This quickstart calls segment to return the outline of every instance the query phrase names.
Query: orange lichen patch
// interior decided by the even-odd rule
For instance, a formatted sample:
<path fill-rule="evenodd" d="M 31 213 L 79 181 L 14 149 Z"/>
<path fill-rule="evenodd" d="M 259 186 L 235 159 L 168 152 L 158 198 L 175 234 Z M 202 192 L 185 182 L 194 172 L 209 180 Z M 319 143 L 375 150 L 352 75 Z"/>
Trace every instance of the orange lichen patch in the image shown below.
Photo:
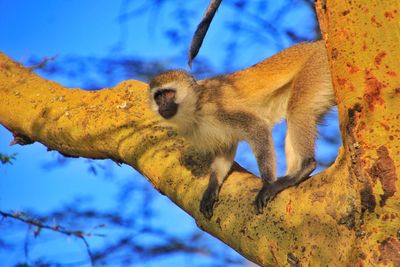
<path fill-rule="evenodd" d="M 397 14 L 397 10 L 392 10 L 394 11 L 386 11 L 384 14 L 385 17 L 389 20 L 394 19 Z"/>
<path fill-rule="evenodd" d="M 365 74 L 366 84 L 365 92 L 363 97 L 367 104 L 370 110 L 373 111 L 375 106 L 378 104 L 383 105 L 384 101 L 382 97 L 381 96 L 381 90 L 386 86 L 378 80 L 371 72 L 367 70 Z"/>
<path fill-rule="evenodd" d="M 289 216 L 290 215 L 293 213 L 292 201 L 290 200 L 287 205 L 286 208 L 286 212 Z"/>
<path fill-rule="evenodd" d="M 368 47 L 366 42 L 364 40 L 363 44 L 362 49 L 364 51 L 366 51 Z"/>
<path fill-rule="evenodd" d="M 10 65 L 6 63 L 2 62 L 1 64 L 0 62 L 0 68 L 6 70 L 10 70 L 11 69 L 11 65 Z"/>
<path fill-rule="evenodd" d="M 380 122 L 380 125 L 387 131 L 391 130 L 390 129 L 389 125 L 386 123 Z"/>
<path fill-rule="evenodd" d="M 366 129 L 366 125 L 365 121 L 361 121 L 359 124 L 357 129 L 359 130 L 357 131 L 361 131 L 365 129 Z"/>
<path fill-rule="evenodd" d="M 380 65 L 382 61 L 383 58 L 387 55 L 386 52 L 381 52 L 377 54 L 374 60 L 374 61 L 376 65 Z"/>
<path fill-rule="evenodd" d="M 397 220 L 399 216 L 397 215 L 399 214 L 393 213 L 389 214 L 385 214 L 381 217 L 382 221 L 390 221 Z"/>
<path fill-rule="evenodd" d="M 337 80 L 336 78 L 338 84 L 341 86 L 345 85 L 347 81 L 348 80 L 338 77 L 337 76 Z"/>
<path fill-rule="evenodd" d="M 378 21 L 375 15 L 371 17 L 371 21 L 372 25 L 375 25 L 373 26 L 380 28 L 378 27 L 382 27 L 382 23 L 380 22 L 378 22 Z"/>
<path fill-rule="evenodd" d="M 349 63 L 346 64 L 348 72 L 351 74 L 357 73 L 359 70 L 360 69 L 356 66 Z"/>
<path fill-rule="evenodd" d="M 343 15 L 341 16 L 345 16 L 349 14 L 350 12 L 350 10 L 346 10 L 341 13 Z"/>
<path fill-rule="evenodd" d="M 338 38 L 343 39 L 349 40 L 352 35 L 351 31 L 350 30 L 346 28 L 343 28 L 339 30 L 337 34 L 338 36 Z"/>
<path fill-rule="evenodd" d="M 400 266 L 400 252 L 399 254 L 400 248 L 400 241 L 399 241 L 392 237 L 390 237 L 381 242 L 379 248 L 381 255 L 379 259 L 381 261 L 382 261 L 384 265 L 392 263 L 394 267 L 395 266 Z"/>
<path fill-rule="evenodd" d="M 377 149 L 378 159 L 376 159 L 372 167 L 370 168 L 369 173 L 372 179 L 378 178 L 381 183 L 384 194 L 381 197 L 380 206 L 384 206 L 388 198 L 393 196 L 397 190 L 396 187 L 397 176 L 396 169 L 393 159 L 389 156 L 389 150 L 384 146 L 382 146 Z"/>
<path fill-rule="evenodd" d="M 394 71 L 387 71 L 386 74 L 392 77 L 396 77 L 397 75 L 398 74 Z"/>
<path fill-rule="evenodd" d="M 351 82 L 346 79 L 340 78 L 341 77 L 336 77 L 336 81 L 338 85 L 345 89 L 349 91 L 354 91 L 355 87 L 354 86 Z"/>

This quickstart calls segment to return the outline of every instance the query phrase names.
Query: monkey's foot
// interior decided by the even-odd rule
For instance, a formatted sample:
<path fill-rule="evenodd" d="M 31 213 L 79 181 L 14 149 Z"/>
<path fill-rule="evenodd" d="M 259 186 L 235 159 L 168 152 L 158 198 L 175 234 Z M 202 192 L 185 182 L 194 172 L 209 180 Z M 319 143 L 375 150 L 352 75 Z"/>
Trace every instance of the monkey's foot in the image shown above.
<path fill-rule="evenodd" d="M 255 202 L 257 214 L 261 214 L 263 210 L 263 207 L 269 202 L 282 190 L 277 182 L 273 182 L 275 183 L 264 183 L 263 187 L 262 188 L 259 192 L 256 198 Z"/>
<path fill-rule="evenodd" d="M 218 191 L 214 190 L 209 190 L 209 188 L 207 188 L 202 198 L 200 205 L 200 210 L 207 219 L 210 219 L 213 215 L 213 207 L 215 203 L 218 199 Z"/>

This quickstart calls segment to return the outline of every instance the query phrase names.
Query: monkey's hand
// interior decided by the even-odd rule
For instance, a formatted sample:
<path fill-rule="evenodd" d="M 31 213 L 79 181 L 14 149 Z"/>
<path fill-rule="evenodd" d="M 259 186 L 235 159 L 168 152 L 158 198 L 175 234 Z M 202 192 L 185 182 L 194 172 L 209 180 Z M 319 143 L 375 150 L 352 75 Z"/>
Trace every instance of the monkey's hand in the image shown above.
<path fill-rule="evenodd" d="M 256 198 L 255 202 L 257 214 L 261 214 L 263 210 L 263 207 L 276 196 L 279 192 L 283 190 L 277 180 L 276 182 L 270 183 L 264 182 L 262 189 L 259 192 Z"/>
<path fill-rule="evenodd" d="M 213 187 L 208 187 L 204 193 L 200 204 L 200 210 L 207 219 L 210 219 L 213 215 L 213 208 L 214 204 L 218 199 L 218 189 L 212 188 Z"/>

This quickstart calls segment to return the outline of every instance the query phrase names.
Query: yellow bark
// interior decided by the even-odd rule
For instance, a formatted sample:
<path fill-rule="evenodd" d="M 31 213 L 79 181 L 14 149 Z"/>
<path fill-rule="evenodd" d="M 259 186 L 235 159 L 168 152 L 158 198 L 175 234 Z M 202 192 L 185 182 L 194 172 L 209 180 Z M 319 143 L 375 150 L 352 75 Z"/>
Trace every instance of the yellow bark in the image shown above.
<path fill-rule="evenodd" d="M 162 126 L 148 107 L 147 98 L 147 85 L 137 81 L 125 81 L 114 88 L 91 92 L 75 89 L 67 89 L 56 83 L 40 78 L 32 72 L 15 63 L 5 56 L 0 55 L 0 122 L 23 141 L 35 140 L 66 155 L 94 158 L 108 158 L 131 165 L 147 177 L 152 184 L 195 218 L 200 227 L 216 236 L 250 259 L 263 265 L 287 262 L 289 252 L 301 261 L 328 262 L 340 255 L 344 262 L 348 259 L 354 233 L 348 227 L 356 196 L 346 179 L 332 179 L 337 175 L 348 177 L 345 161 L 340 160 L 336 167 L 314 177 L 297 188 L 290 189 L 280 194 L 263 215 L 256 216 L 253 202 L 257 191 L 261 186 L 260 180 L 237 166 L 224 185 L 212 220 L 207 222 L 199 211 L 199 201 L 208 181 L 207 160 L 197 156 L 178 138 L 173 130 Z M 340 251 L 335 249 L 338 243 L 343 243 Z"/>
<path fill-rule="evenodd" d="M 324 37 L 326 41 L 330 60 L 333 80 L 336 91 L 341 122 L 341 130 L 345 151 L 345 157 L 352 160 L 349 166 L 350 179 L 359 193 L 360 208 L 358 212 L 357 240 L 353 256 L 361 266 L 366 265 L 388 264 L 400 267 L 400 181 L 399 177 L 400 167 L 400 51 L 400 2 L 396 0 L 361 0 L 355 1 L 318 1 L 317 11 Z"/>
<path fill-rule="evenodd" d="M 350 4 L 343 0 L 319 2 L 319 16 L 324 29 L 333 71 L 334 84 L 337 92 L 339 113 L 344 144 L 334 165 L 325 171 L 312 177 L 297 187 L 286 190 L 278 195 L 262 215 L 256 215 L 253 202 L 261 184 L 260 180 L 236 165 L 222 188 L 212 219 L 207 221 L 199 211 L 199 202 L 207 184 L 209 161 L 194 153 L 172 129 L 163 126 L 149 109 L 146 83 L 131 80 L 125 81 L 114 87 L 93 92 L 66 88 L 54 82 L 43 79 L 0 53 L 0 123 L 13 132 L 18 143 L 39 142 L 66 155 L 98 159 L 107 158 L 130 165 L 140 172 L 159 190 L 192 216 L 200 227 L 215 236 L 252 261 L 265 266 L 284 266 L 297 261 L 303 266 L 352 266 L 357 263 L 366 265 L 382 263 L 399 264 L 400 237 L 399 198 L 400 179 L 398 179 L 400 145 L 399 100 L 400 95 L 399 72 L 399 20 L 400 10 L 397 1 L 372 1 L 374 5 L 368 5 L 368 11 L 352 4 L 364 1 L 354 1 Z M 370 15 L 364 18 L 361 9 Z"/>

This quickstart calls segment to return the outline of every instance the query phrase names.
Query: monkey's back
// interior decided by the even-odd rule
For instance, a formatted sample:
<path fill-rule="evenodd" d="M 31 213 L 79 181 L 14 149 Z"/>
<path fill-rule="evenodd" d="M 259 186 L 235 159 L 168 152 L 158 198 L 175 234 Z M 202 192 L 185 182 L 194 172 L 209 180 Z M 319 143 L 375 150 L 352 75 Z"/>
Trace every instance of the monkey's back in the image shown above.
<path fill-rule="evenodd" d="M 249 98 L 260 95 L 259 91 L 262 91 L 268 94 L 283 86 L 293 79 L 293 78 L 312 56 L 319 51 L 325 51 L 324 43 L 321 41 L 310 43 L 301 43 L 281 51 L 277 54 L 258 63 L 250 67 L 231 74 L 225 75 L 225 79 L 230 83 L 235 90 L 233 91 L 237 92 L 245 98 Z"/>
<path fill-rule="evenodd" d="M 301 43 L 284 50 L 277 54 L 261 62 L 243 70 L 234 73 L 215 77 L 201 82 L 207 83 L 207 88 L 211 88 L 208 94 L 213 95 L 210 99 L 219 99 L 225 107 L 230 107 L 234 110 L 251 110 L 256 114 L 264 114 L 263 118 L 273 123 L 282 119 L 285 114 L 293 81 L 296 76 L 306 64 L 315 65 L 315 69 L 319 67 L 327 70 L 327 61 L 324 43 L 321 41 L 310 43 Z M 331 77 L 321 77 L 321 79 L 329 80 Z M 218 86 L 219 83 L 225 86 Z M 331 91 L 333 89 L 326 89 Z"/>

